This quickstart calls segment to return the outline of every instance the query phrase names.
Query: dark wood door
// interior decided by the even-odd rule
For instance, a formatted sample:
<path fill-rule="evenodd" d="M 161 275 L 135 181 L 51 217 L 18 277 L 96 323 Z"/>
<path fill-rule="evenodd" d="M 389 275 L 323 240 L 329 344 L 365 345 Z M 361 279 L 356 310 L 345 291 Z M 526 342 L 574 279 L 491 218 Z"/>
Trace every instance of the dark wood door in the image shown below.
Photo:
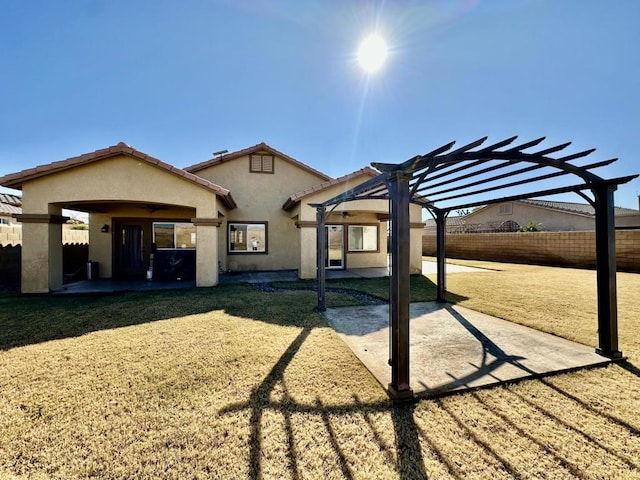
<path fill-rule="evenodd" d="M 150 224 L 141 222 L 120 222 L 117 229 L 117 245 L 116 249 L 117 257 L 117 277 L 144 277 L 149 266 L 149 256 L 151 248 L 151 231 Z"/>

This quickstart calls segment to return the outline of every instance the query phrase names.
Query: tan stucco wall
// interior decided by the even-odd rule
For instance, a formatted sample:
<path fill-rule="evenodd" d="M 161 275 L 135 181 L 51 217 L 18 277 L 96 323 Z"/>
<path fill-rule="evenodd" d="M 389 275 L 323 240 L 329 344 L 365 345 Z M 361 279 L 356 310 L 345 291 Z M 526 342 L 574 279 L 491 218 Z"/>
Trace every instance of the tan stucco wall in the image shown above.
<path fill-rule="evenodd" d="M 595 223 L 593 218 L 577 214 L 566 213 L 561 211 L 538 207 L 517 202 L 510 202 L 512 206 L 512 214 L 499 214 L 501 204 L 491 205 L 476 211 L 465 217 L 466 224 L 478 224 L 490 222 L 503 222 L 511 220 L 517 222 L 521 227 L 531 222 L 537 224 L 541 224 L 542 229 L 552 231 L 570 231 L 595 230 Z"/>
<path fill-rule="evenodd" d="M 617 216 L 615 218 L 615 223 L 616 227 L 631 227 L 640 228 L 640 212 L 637 214 L 632 214 Z"/>
<path fill-rule="evenodd" d="M 300 238 L 294 222 L 289 213 L 283 210 L 282 206 L 291 194 L 322 182 L 323 179 L 279 157 L 274 157 L 274 173 L 249 173 L 249 156 L 243 156 L 197 172 L 197 175 L 229 189 L 237 205 L 236 209 L 228 211 L 219 231 L 219 259 L 224 270 L 265 270 L 298 269 L 300 254 Z M 227 222 L 268 222 L 268 254 L 227 254 L 228 238 Z"/>
<path fill-rule="evenodd" d="M 23 185 L 23 213 L 48 213 L 48 203 L 67 203 L 85 201 L 138 201 L 142 203 L 155 203 L 193 207 L 198 209 L 197 215 L 204 217 L 215 217 L 217 213 L 217 199 L 213 192 L 157 167 L 125 155 L 119 155 L 114 157 L 31 180 Z"/>
<path fill-rule="evenodd" d="M 340 204 L 328 218 L 325 224 L 344 224 L 346 229 L 348 225 L 369 224 L 378 224 L 379 240 L 379 252 L 349 252 L 345 248 L 345 260 L 346 268 L 380 267 L 386 267 L 388 261 L 387 248 L 387 224 L 386 220 L 380 222 L 379 218 L 388 215 L 388 200 L 358 200 Z M 292 213 L 297 213 L 301 222 L 316 222 L 316 209 L 308 205 L 315 203 L 320 203 L 341 193 L 371 178 L 366 174 L 352 181 L 347 185 L 341 184 L 304 198 Z M 307 226 L 300 229 L 300 235 L 301 243 L 307 247 L 301 250 L 299 274 L 301 278 L 314 278 L 316 274 L 316 228 Z M 418 273 L 422 272 L 421 247 L 422 226 L 411 230 L 411 254 L 410 265 L 411 273 Z M 410 221 L 415 225 L 421 224 L 421 207 L 413 204 L 410 207 Z M 343 212 L 349 213 L 347 217 L 343 217 Z"/>
<path fill-rule="evenodd" d="M 89 232 L 90 244 L 89 259 L 99 263 L 101 277 L 112 277 L 112 259 L 113 217 L 130 217 L 167 219 L 216 218 L 218 211 L 218 200 L 215 192 L 168 171 L 126 155 L 119 155 L 111 158 L 73 168 L 28 181 L 23 184 L 23 212 L 27 214 L 60 213 L 60 206 L 86 202 L 91 203 L 104 202 L 105 213 L 91 215 Z M 45 292 L 42 285 L 49 276 L 49 289 L 53 289 L 62 284 L 62 262 L 56 260 L 57 250 L 48 252 L 49 262 L 42 262 L 44 242 L 54 244 L 57 239 L 50 235 L 50 241 L 43 237 L 40 227 L 26 228 L 24 224 L 22 292 Z M 198 239 L 196 258 L 197 265 L 217 265 L 217 238 L 211 239 L 211 235 L 203 234 L 204 240 Z M 217 267 L 211 272 L 198 272 L 196 282 L 197 286 L 208 286 L 217 281 Z M 148 204 L 159 204 L 167 207 L 153 212 L 144 207 Z M 110 225 L 110 232 L 106 234 L 99 231 L 103 224 Z M 206 245 L 207 240 L 214 245 Z"/>
<path fill-rule="evenodd" d="M 89 214 L 89 243 L 88 260 L 99 263 L 99 276 L 103 278 L 110 278 L 113 276 L 112 263 L 113 239 L 113 226 L 110 215 L 104 214 Z M 101 227 L 106 224 L 109 225 L 109 232 L 105 233 L 101 232 Z"/>

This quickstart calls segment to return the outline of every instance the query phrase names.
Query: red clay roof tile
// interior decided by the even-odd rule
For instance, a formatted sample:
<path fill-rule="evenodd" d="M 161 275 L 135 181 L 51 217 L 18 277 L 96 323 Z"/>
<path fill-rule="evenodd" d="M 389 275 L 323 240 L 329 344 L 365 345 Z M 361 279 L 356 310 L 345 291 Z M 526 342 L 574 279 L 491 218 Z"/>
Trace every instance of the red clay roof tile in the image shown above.
<path fill-rule="evenodd" d="M 374 179 L 380 173 L 370 167 L 365 167 L 361 169 L 335 179 L 330 180 L 293 194 L 286 201 L 282 208 L 285 210 L 290 210 L 303 198 L 336 185 L 362 176 L 367 175 Z"/>
<path fill-rule="evenodd" d="M 186 180 L 204 187 L 219 195 L 228 208 L 235 209 L 236 205 L 229 190 L 186 171 L 173 166 L 137 150 L 120 141 L 117 145 L 101 149 L 78 156 L 27 169 L 0 177 L 0 185 L 10 188 L 16 188 L 21 189 L 22 183 L 41 177 L 66 170 L 74 167 L 91 163 L 121 154 L 128 155 L 145 162 L 163 169 Z"/>
<path fill-rule="evenodd" d="M 218 157 L 183 168 L 185 170 L 194 173 L 201 170 L 232 160 L 239 158 L 243 156 L 262 151 L 268 152 L 285 160 L 325 180 L 331 180 L 331 177 L 279 151 L 265 143 L 262 142 L 253 146 L 240 150 L 222 155 Z"/>

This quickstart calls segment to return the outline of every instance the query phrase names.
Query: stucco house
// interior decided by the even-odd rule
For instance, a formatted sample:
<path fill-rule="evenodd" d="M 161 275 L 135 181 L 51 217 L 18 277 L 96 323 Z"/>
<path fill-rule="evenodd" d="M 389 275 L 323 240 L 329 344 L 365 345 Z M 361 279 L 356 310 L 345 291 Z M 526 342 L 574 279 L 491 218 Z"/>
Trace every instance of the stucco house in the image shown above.
<path fill-rule="evenodd" d="M 366 167 L 338 178 L 332 178 L 263 143 L 180 169 L 122 143 L 110 147 L 1 177 L 0 185 L 22 190 L 23 212 L 15 217 L 23 224 L 22 289 L 24 293 L 48 292 L 63 287 L 61 225 L 67 220 L 62 214 L 62 208 L 86 212 L 89 216 L 89 260 L 97 264 L 100 278 L 173 278 L 194 279 L 197 286 L 215 286 L 220 272 L 296 269 L 300 278 L 313 278 L 316 274 L 316 210 L 308 205 L 334 196 L 377 175 L 376 170 Z M 381 267 L 387 265 L 387 236 L 388 202 L 382 199 L 344 203 L 331 214 L 326 226 L 329 247 L 327 268 Z M 412 204 L 410 215 L 412 224 L 411 271 L 421 272 L 421 208 Z"/>
<path fill-rule="evenodd" d="M 446 226 L 447 233 L 513 232 L 526 225 L 533 224 L 543 231 L 595 231 L 595 210 L 590 204 L 533 199 L 515 201 L 499 203 L 485 206 L 465 215 L 448 218 Z M 640 210 L 634 210 L 615 206 L 614 211 L 616 228 L 640 228 Z M 435 222 L 427 221 L 425 227 L 425 234 L 435 234 Z"/>

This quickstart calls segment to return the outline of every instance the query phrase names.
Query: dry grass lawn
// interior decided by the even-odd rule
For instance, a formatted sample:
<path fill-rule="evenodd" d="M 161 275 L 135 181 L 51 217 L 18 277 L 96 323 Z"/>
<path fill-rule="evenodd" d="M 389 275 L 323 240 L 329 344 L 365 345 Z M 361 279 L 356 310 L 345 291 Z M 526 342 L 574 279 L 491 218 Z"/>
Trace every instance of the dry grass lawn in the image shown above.
<path fill-rule="evenodd" d="M 0 296 L 0 478 L 261 478 L 386 479 L 435 478 L 640 478 L 640 342 L 638 338 L 640 303 L 640 275 L 619 274 L 620 342 L 629 363 L 394 407 L 378 384 L 315 311 L 315 292 L 262 293 L 243 285 L 177 292 L 137 293 L 97 297 L 40 297 Z M 449 275 L 448 289 L 459 304 L 595 346 L 595 273 L 594 272 L 492 263 L 500 272 Z M 384 284 L 376 280 L 340 284 L 382 295 Z M 328 294 L 329 306 L 358 304 L 351 296 Z M 425 291 L 423 300 L 433 295 L 433 287 L 426 279 L 414 278 L 414 288 Z"/>

